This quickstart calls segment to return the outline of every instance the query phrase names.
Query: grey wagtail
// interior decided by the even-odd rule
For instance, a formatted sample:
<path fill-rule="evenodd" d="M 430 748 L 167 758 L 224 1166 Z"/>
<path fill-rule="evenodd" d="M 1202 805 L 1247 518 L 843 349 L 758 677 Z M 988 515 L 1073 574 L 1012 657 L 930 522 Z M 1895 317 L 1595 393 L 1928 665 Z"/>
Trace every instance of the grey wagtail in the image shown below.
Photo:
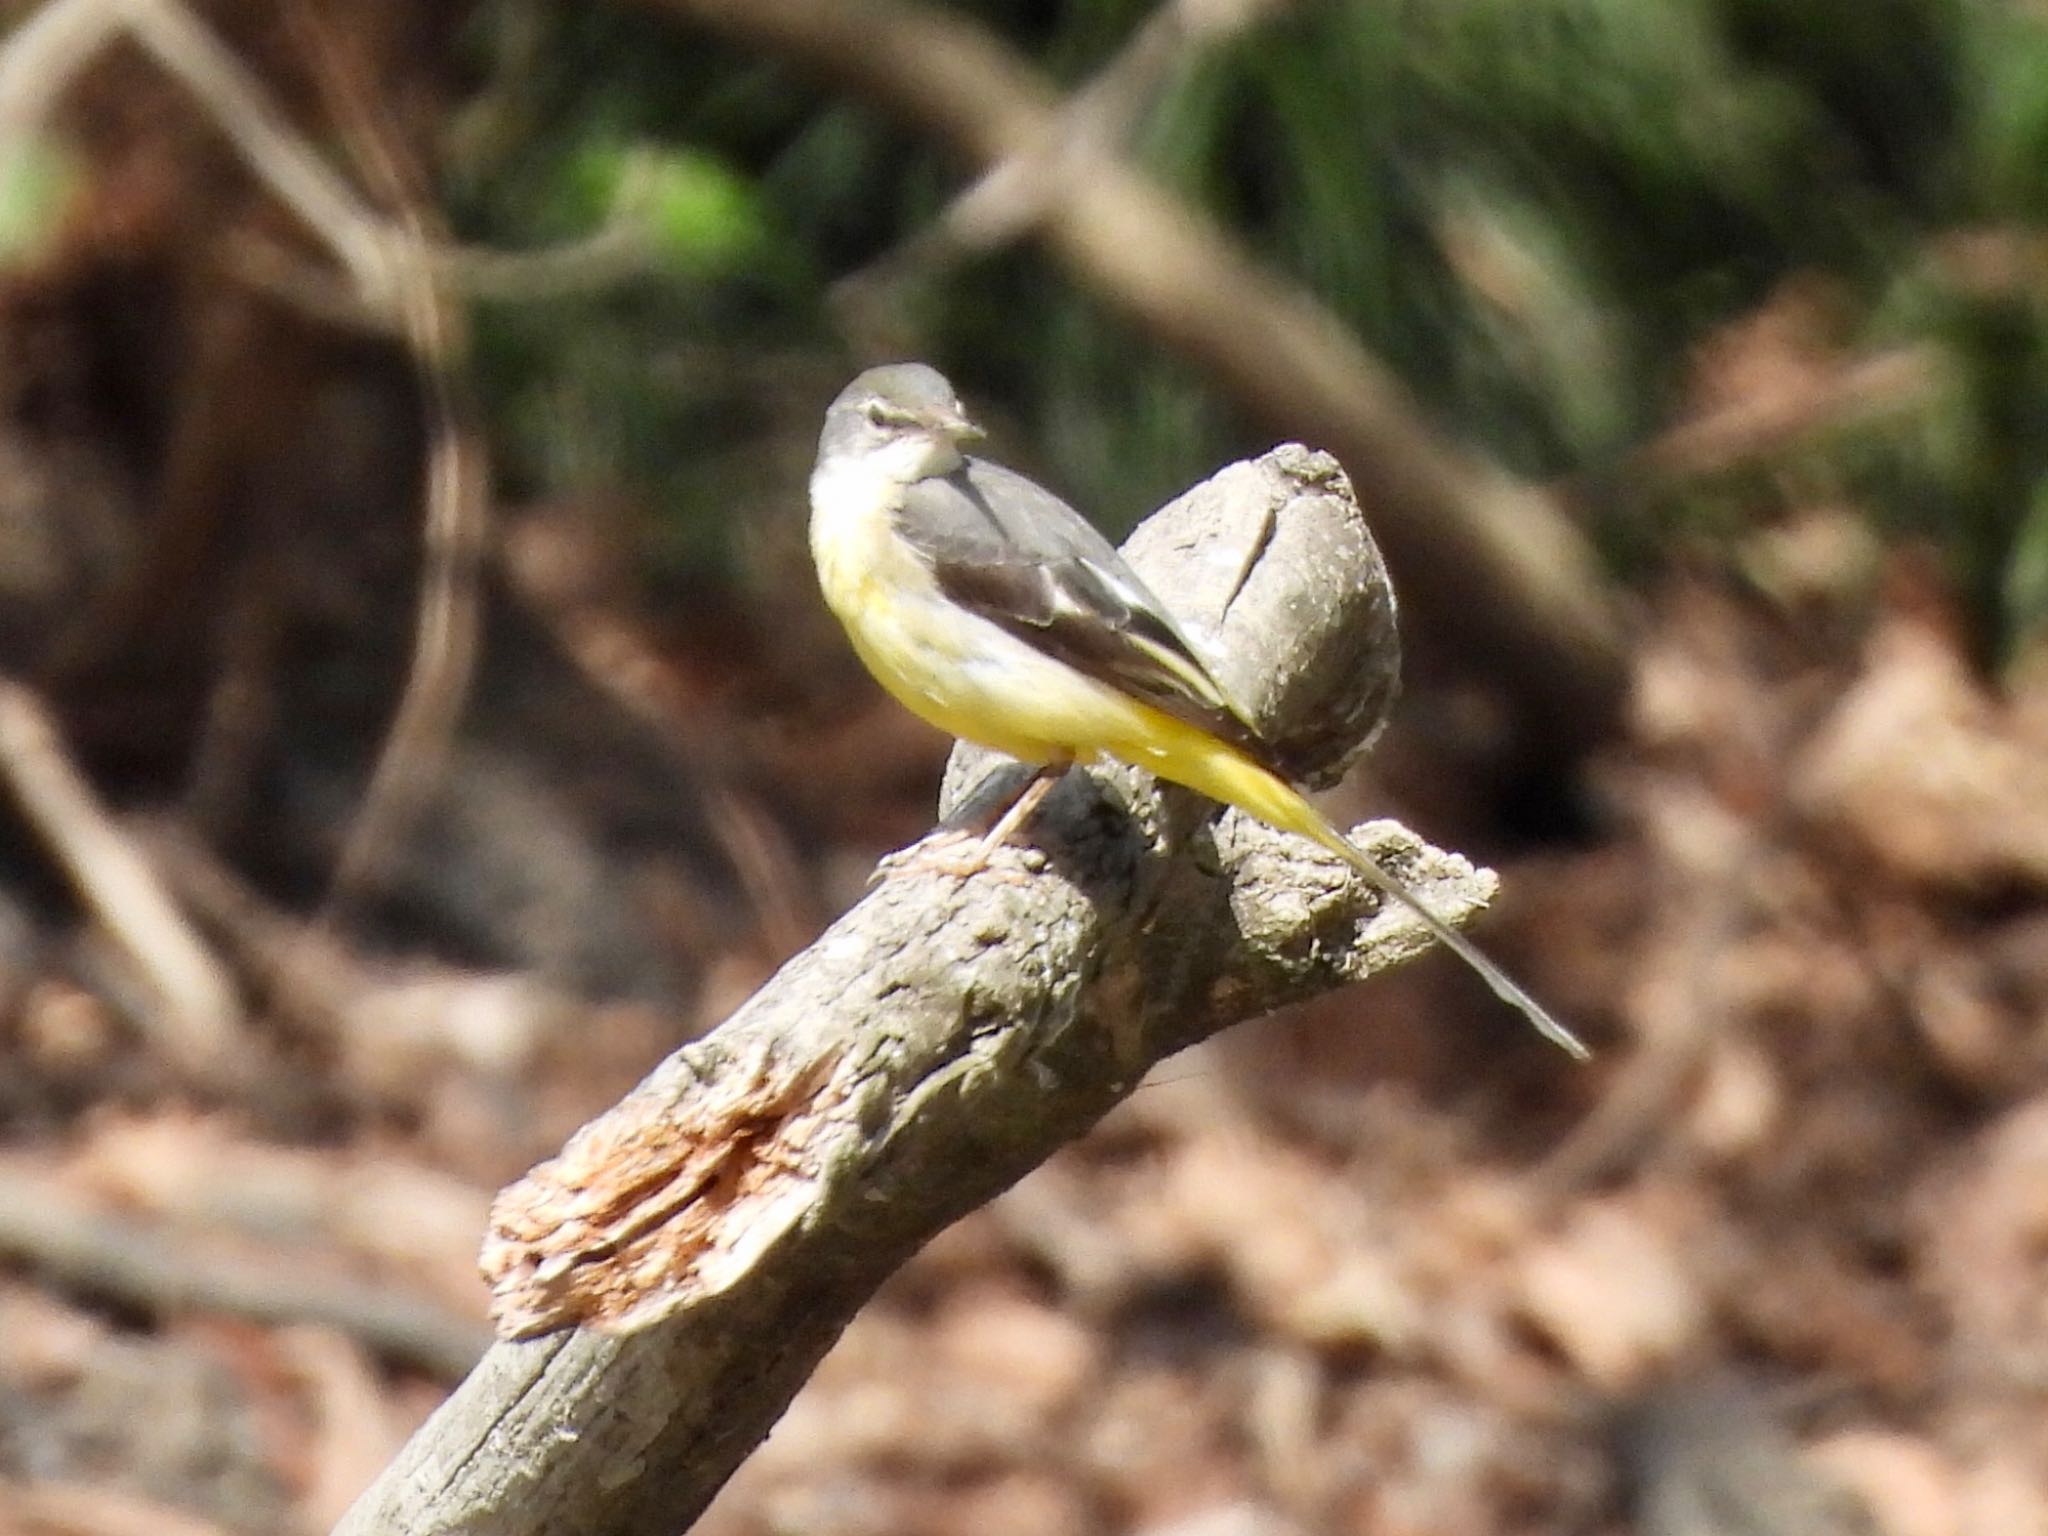
<path fill-rule="evenodd" d="M 1057 770 L 1111 756 L 1321 844 L 1387 896 L 1401 903 L 1546 1037 L 1580 1058 L 1584 1045 L 1503 971 L 1337 829 L 1271 766 L 1272 754 L 1195 643 L 1101 534 L 1066 503 L 1027 478 L 961 450 L 981 435 L 943 375 L 923 364 L 872 367 L 854 379 L 828 408 L 810 486 L 810 541 L 824 595 L 868 669 L 900 703 L 939 729 L 1034 765 L 1040 772 L 984 839 L 970 868 L 978 868 L 1036 806 Z"/>

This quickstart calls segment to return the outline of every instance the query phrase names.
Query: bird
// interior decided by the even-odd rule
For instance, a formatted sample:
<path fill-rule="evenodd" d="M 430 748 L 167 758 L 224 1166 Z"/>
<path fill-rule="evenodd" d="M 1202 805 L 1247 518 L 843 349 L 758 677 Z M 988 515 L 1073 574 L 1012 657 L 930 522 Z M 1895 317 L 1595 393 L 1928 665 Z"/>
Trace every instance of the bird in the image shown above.
<path fill-rule="evenodd" d="M 894 699 L 945 733 L 996 750 L 1036 769 L 1033 777 L 957 873 L 975 871 L 1022 826 L 1062 771 L 1111 758 L 1150 772 L 1322 846 L 1386 897 L 1400 903 L 1545 1037 L 1579 1059 L 1590 1054 L 1576 1035 L 1403 883 L 1333 825 L 1286 777 L 1247 711 L 1220 679 L 1216 664 L 1092 523 L 1059 497 L 1020 473 L 963 451 L 984 436 L 945 377 L 927 364 L 906 362 L 868 368 L 846 385 L 827 409 L 809 487 L 809 541 L 822 593 L 866 668 Z"/>

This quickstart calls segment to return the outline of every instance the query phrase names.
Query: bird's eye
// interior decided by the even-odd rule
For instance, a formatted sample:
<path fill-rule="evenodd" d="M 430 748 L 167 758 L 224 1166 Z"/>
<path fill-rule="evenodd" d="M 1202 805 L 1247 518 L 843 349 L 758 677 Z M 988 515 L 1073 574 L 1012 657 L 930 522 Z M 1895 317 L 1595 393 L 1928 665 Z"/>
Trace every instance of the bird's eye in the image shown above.
<path fill-rule="evenodd" d="M 865 408 L 865 417 L 869 424 L 878 428 L 888 425 L 891 419 L 890 414 L 886 408 L 878 402 L 871 402 Z"/>

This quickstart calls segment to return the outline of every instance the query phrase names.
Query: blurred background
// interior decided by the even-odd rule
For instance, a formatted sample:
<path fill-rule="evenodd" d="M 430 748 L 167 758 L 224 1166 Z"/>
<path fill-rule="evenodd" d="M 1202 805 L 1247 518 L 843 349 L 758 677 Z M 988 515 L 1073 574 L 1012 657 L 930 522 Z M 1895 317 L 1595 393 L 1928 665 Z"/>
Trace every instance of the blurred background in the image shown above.
<path fill-rule="evenodd" d="M 814 594 L 803 489 L 825 403 L 860 365 L 917 356 L 949 372 L 1012 462 L 1118 531 L 1223 463 L 1291 437 L 1337 453 L 1376 523 L 1402 600 L 1407 691 L 1375 754 L 1328 802 L 1349 820 L 1389 813 L 1504 874 L 1483 941 L 1599 1048 L 1575 1069 L 1441 956 L 1175 1060 L 1083 1143 L 945 1236 L 889 1285 L 701 1527 L 724 1536 L 1617 1532 L 1962 1536 L 2048 1528 L 2048 16 L 2029 0 L 1088 0 L 1063 6 L 754 0 L 56 0 L 7 6 L 0 75 L 0 1531 L 323 1532 L 488 1340 L 474 1258 L 490 1194 L 734 1005 L 859 894 L 875 858 L 927 829 L 946 744 L 878 695 Z"/>

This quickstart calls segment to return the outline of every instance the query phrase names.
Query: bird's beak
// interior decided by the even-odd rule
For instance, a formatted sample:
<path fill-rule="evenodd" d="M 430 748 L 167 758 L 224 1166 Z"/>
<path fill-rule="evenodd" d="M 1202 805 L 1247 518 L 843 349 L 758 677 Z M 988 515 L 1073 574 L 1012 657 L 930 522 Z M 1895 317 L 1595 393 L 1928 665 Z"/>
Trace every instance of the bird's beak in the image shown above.
<path fill-rule="evenodd" d="M 942 410 L 933 413 L 927 420 L 930 427 L 957 443 L 966 443 L 981 440 L 986 436 L 986 432 L 962 412 L 955 410 Z"/>

